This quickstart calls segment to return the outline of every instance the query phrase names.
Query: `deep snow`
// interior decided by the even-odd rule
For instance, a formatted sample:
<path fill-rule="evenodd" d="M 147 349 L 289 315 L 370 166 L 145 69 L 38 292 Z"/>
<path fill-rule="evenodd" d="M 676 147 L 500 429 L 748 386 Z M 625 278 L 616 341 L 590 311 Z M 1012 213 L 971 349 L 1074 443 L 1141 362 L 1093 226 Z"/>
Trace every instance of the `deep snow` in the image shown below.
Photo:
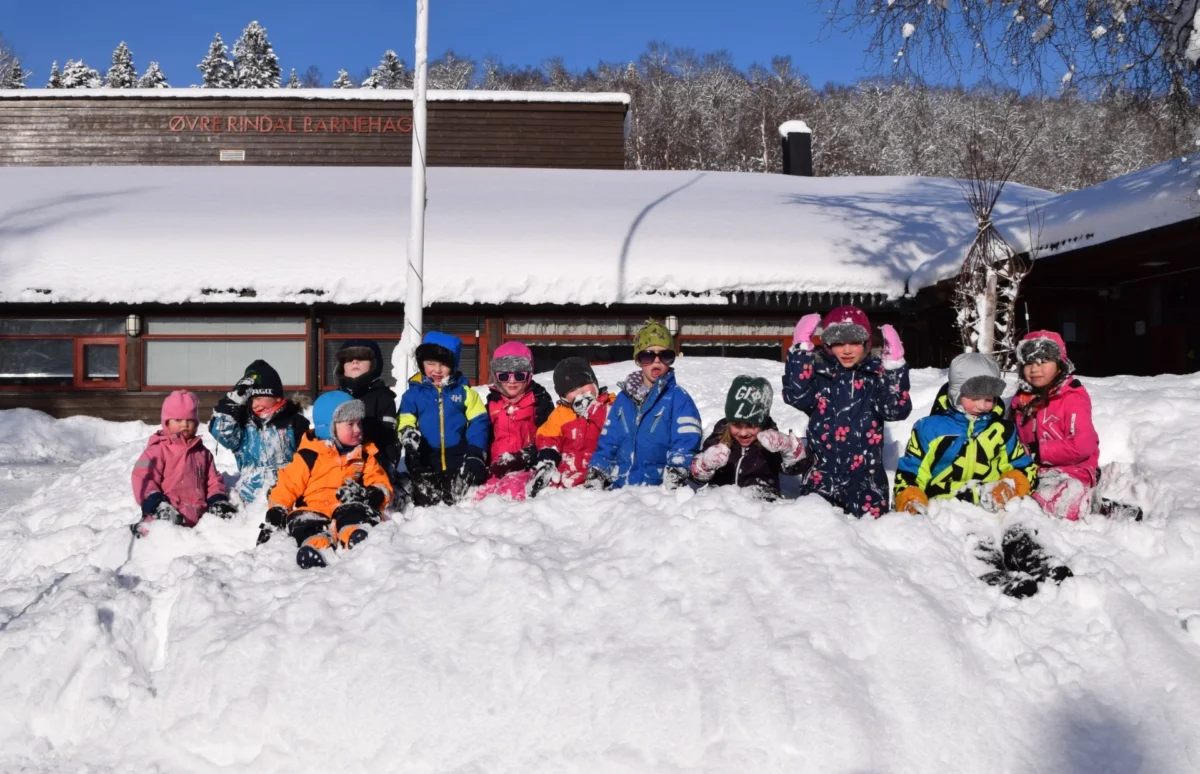
<path fill-rule="evenodd" d="M 668 494 L 656 489 L 550 492 L 526 505 L 499 500 L 419 511 L 410 521 L 385 523 L 364 544 L 328 570 L 299 571 L 286 540 L 253 549 L 259 513 L 201 523 L 194 532 L 159 524 L 130 556 L 130 470 L 152 426 L 51 419 L 26 411 L 0 412 L 0 459 L 45 471 L 49 460 L 65 460 L 32 494 L 0 481 L 0 771 L 388 771 L 1175 772 L 1200 768 L 1200 587 L 1199 376 L 1085 379 L 1093 396 L 1105 461 L 1123 464 L 1116 477 L 1151 511 L 1145 522 L 1052 523 L 1029 504 L 1016 505 L 1004 520 L 1034 522 L 1047 546 L 1070 563 L 1077 576 L 1028 600 L 1016 601 L 977 581 L 971 535 L 998 531 L 1000 520 L 963 503 L 936 504 L 929 519 L 895 515 L 868 522 L 850 520 L 815 498 L 765 505 L 728 490 Z M 711 428 L 733 375 L 748 371 L 780 378 L 781 363 L 683 357 L 677 370 Z M 889 465 L 943 378 L 937 370 L 914 373 L 914 417 L 889 429 Z M 773 416 L 786 428 L 802 430 L 804 418 L 777 400 Z M 609 385 L 633 368 L 627 363 L 598 369 Z"/>

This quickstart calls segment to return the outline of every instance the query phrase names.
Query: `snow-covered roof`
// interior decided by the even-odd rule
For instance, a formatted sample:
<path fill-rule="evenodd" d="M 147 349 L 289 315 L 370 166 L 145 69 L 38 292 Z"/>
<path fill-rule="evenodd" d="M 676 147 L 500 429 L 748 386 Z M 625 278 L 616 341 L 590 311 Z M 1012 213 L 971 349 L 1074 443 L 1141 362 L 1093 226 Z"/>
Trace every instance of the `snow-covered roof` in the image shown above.
<path fill-rule="evenodd" d="M 104 87 L 95 89 L 0 89 L 0 100 L 23 99 L 93 99 L 97 98 L 156 99 L 250 99 L 412 101 L 413 90 L 357 89 L 213 89 L 191 88 L 149 89 L 116 89 Z M 537 91 L 435 90 L 427 90 L 427 100 L 433 102 L 502 102 L 630 104 L 630 95 L 617 92 L 557 92 Z"/>
<path fill-rule="evenodd" d="M 957 182 L 945 179 L 910 177 L 808 177 L 723 172 L 437 168 L 429 169 L 425 264 L 426 302 L 601 303 L 670 301 L 669 293 L 702 294 L 691 302 L 728 303 L 721 293 L 740 291 L 876 293 L 900 297 L 913 270 L 975 227 Z M 128 167 L 6 168 L 0 198 L 0 302 L 193 302 L 238 300 L 354 303 L 404 300 L 410 169 L 374 167 Z M 1046 192 L 1013 186 L 999 210 L 1015 211 Z"/>
<path fill-rule="evenodd" d="M 1018 253 L 1033 252 L 1036 260 L 1193 219 L 1200 219 L 1200 155 L 1163 163 L 1086 188 L 1056 196 L 1038 204 L 1035 209 L 1019 210 L 993 219 L 994 225 L 1008 244 Z M 956 276 L 974 235 L 972 230 L 945 252 L 914 272 L 911 289 L 915 290 Z"/>

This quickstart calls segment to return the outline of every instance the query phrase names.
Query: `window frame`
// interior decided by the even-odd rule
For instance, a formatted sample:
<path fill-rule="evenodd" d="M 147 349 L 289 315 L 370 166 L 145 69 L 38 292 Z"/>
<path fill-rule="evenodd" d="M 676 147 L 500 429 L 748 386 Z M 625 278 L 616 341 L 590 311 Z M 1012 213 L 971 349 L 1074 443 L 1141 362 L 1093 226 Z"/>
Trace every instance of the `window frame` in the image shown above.
<path fill-rule="evenodd" d="M 117 334 L 0 334 L 0 340 L 19 340 L 36 341 L 55 340 L 72 342 L 72 381 L 70 385 L 0 384 L 0 391 L 66 391 L 77 390 L 100 391 L 114 391 L 126 389 L 128 381 L 127 365 L 128 361 L 128 341 L 126 336 Z M 84 372 L 83 347 L 93 344 L 108 345 L 116 344 L 118 348 L 119 377 L 117 380 L 92 383 L 86 381 Z"/>
<path fill-rule="evenodd" d="M 311 380 L 312 375 L 313 355 L 311 342 L 312 318 L 304 315 L 304 332 L 284 334 L 144 334 L 140 337 L 141 357 L 141 390 L 153 392 L 184 390 L 199 392 L 224 392 L 228 386 L 208 385 L 167 385 L 151 384 L 147 382 L 148 356 L 146 342 L 191 341 L 297 341 L 303 344 L 305 349 L 305 361 L 304 370 L 306 382 Z M 281 317 L 301 318 L 301 315 L 271 314 L 242 314 L 226 316 L 245 318 L 277 319 Z M 311 388 L 308 383 L 300 385 L 283 384 L 284 392 L 306 392 Z M 144 324 L 148 330 L 152 317 L 182 318 L 187 315 L 148 315 Z M 196 316 L 196 318 L 208 321 L 220 320 L 220 316 Z"/>

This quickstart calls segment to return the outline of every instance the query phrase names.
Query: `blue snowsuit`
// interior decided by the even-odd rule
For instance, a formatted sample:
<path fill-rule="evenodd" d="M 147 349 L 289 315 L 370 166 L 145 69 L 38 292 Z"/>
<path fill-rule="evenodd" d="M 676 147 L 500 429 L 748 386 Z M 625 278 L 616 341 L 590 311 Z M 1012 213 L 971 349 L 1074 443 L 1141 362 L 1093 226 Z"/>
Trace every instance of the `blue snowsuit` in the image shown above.
<path fill-rule="evenodd" d="M 825 348 L 806 351 L 796 344 L 788 354 L 783 381 L 783 396 L 785 403 L 809 415 L 807 447 L 814 463 L 800 490 L 803 494 L 816 493 L 853 516 L 879 516 L 889 510 L 890 494 L 883 462 L 884 422 L 907 419 L 912 409 L 908 366 L 885 371 L 881 359 L 869 356 L 847 369 Z"/>
<path fill-rule="evenodd" d="M 234 453 L 240 474 L 237 490 L 242 502 L 250 502 L 261 492 L 268 492 L 275 484 L 278 471 L 291 462 L 302 438 L 309 427 L 309 423 L 295 403 L 289 401 L 265 422 L 250 410 L 248 404 L 238 404 L 226 397 L 220 400 L 214 409 L 208 428 L 218 443 Z"/>
<path fill-rule="evenodd" d="M 612 480 L 612 488 L 620 488 L 626 485 L 662 485 L 665 466 L 689 468 L 702 442 L 702 426 L 699 412 L 691 396 L 681 387 L 676 384 L 674 372 L 669 371 L 655 382 L 640 408 L 624 390 L 616 398 L 610 409 L 590 465 L 607 473 Z"/>

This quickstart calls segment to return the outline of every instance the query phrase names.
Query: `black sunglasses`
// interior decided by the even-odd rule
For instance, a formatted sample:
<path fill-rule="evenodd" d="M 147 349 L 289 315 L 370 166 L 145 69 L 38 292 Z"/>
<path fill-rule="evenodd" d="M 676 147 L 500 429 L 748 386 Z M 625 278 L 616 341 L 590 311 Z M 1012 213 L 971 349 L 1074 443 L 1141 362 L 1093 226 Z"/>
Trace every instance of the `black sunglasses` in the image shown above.
<path fill-rule="evenodd" d="M 528 372 L 499 372 L 495 375 L 498 382 L 507 382 L 514 381 L 520 383 L 524 383 L 530 378 L 531 374 Z"/>
<path fill-rule="evenodd" d="M 676 353 L 669 349 L 658 352 L 644 351 L 637 354 L 635 359 L 639 365 L 646 366 L 653 364 L 656 359 L 660 361 L 667 366 L 671 366 L 674 362 L 676 358 Z"/>

